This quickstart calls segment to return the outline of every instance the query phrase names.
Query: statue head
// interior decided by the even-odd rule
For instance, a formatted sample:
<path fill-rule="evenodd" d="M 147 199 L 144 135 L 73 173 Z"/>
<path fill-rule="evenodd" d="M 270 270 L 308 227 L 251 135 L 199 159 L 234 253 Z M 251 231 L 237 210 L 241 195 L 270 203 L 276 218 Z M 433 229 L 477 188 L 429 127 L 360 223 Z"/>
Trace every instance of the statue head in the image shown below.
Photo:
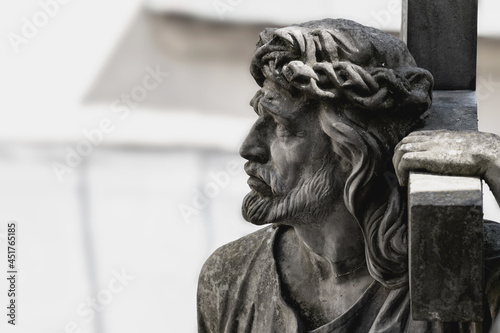
<path fill-rule="evenodd" d="M 292 224 L 325 217 L 340 204 L 344 205 L 357 222 L 363 233 L 367 263 L 371 275 L 387 287 L 398 287 L 407 283 L 406 201 L 405 192 L 394 182 L 392 160 L 395 145 L 419 125 L 420 115 L 431 106 L 433 78 L 429 72 L 416 66 L 415 61 L 402 41 L 381 31 L 346 20 L 325 19 L 279 29 L 266 29 L 261 35 L 251 65 L 251 73 L 261 88 L 252 99 L 251 104 L 259 117 L 241 148 L 241 155 L 250 161 L 244 167 L 250 176 L 249 183 L 252 190 L 243 201 L 243 216 L 254 224 L 277 223 Z"/>

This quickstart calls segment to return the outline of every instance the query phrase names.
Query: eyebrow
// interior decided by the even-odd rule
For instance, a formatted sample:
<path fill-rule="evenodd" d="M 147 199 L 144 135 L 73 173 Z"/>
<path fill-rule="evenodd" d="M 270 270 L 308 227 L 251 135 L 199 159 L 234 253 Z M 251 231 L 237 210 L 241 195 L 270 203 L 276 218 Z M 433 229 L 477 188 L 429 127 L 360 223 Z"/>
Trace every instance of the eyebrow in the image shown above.
<path fill-rule="evenodd" d="M 264 107 L 266 111 L 274 115 L 284 119 L 291 120 L 287 113 L 275 105 L 275 103 L 269 102 L 269 99 L 263 98 L 262 100 L 262 97 L 259 101 L 260 104 Z"/>
<path fill-rule="evenodd" d="M 291 117 L 288 113 L 283 111 L 279 108 L 278 108 L 274 105 L 268 103 L 267 104 L 265 100 L 260 102 L 262 108 L 263 107 L 265 111 L 269 113 L 274 117 L 281 123 L 290 128 L 296 128 L 297 124 L 295 120 L 295 118 Z"/>
<path fill-rule="evenodd" d="M 250 103 L 257 115 L 261 115 L 259 111 L 259 105 L 268 113 L 275 117 L 279 118 L 280 122 L 284 123 L 286 125 L 294 127 L 296 126 L 296 117 L 293 116 L 288 112 L 279 107 L 275 101 L 278 100 L 278 94 L 272 91 L 266 90 L 268 89 L 260 88 L 255 94 Z"/>
<path fill-rule="evenodd" d="M 264 93 L 262 90 L 263 89 L 259 89 L 252 98 L 249 103 L 256 113 L 259 114 L 258 111 L 258 104 Z"/>

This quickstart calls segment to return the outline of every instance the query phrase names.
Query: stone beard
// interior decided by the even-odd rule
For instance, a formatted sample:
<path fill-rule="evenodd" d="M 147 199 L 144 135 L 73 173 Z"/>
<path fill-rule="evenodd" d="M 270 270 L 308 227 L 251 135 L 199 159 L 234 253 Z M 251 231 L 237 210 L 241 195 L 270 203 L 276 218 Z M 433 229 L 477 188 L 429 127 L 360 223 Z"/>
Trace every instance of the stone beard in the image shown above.
<path fill-rule="evenodd" d="M 328 214 L 329 210 L 337 199 L 335 193 L 340 190 L 335 181 L 333 164 L 330 158 L 325 158 L 322 167 L 315 174 L 312 178 L 302 178 L 298 184 L 291 190 L 286 193 L 285 186 L 276 172 L 265 165 L 257 165 L 251 162 L 246 162 L 245 169 L 249 175 L 253 175 L 249 183 L 252 188 L 251 192 L 246 195 L 242 204 L 242 213 L 245 220 L 257 225 L 284 222 L 285 224 L 299 214 L 303 217 L 310 215 L 316 218 L 320 218 Z"/>

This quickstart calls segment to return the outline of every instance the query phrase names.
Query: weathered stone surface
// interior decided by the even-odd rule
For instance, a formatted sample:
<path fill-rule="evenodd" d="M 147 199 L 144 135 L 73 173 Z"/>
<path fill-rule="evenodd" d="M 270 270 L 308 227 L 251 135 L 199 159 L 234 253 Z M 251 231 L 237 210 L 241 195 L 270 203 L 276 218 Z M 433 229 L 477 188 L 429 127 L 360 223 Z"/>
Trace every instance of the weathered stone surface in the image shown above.
<path fill-rule="evenodd" d="M 406 0 L 402 2 L 404 7 L 403 24 L 403 38 L 407 44 L 418 65 L 429 70 L 433 74 L 435 81 L 435 90 L 442 90 L 475 89 L 476 71 L 477 27 L 477 0 L 441 0 L 437 1 L 419 0 Z"/>
<path fill-rule="evenodd" d="M 480 179 L 465 177 L 445 177 L 419 173 L 415 173 L 410 177 L 409 192 L 409 209 L 410 221 L 409 225 L 410 249 L 410 294 L 412 301 L 412 315 L 414 320 L 457 322 L 482 321 L 483 315 L 483 249 L 482 186 Z"/>
<path fill-rule="evenodd" d="M 477 104 L 475 94 L 477 33 L 477 1 L 461 0 L 456 1 L 450 0 L 429 1 L 423 0 L 404 0 L 403 5 L 403 23 L 402 36 L 419 65 L 431 71 L 435 79 L 433 107 L 423 116 L 424 122 L 422 129 L 427 130 L 445 129 L 450 130 L 477 130 Z M 466 318 L 479 318 L 479 309 L 470 313 L 471 301 L 465 298 L 455 300 L 451 308 L 446 302 L 435 300 L 435 304 L 431 306 L 425 296 L 432 296 L 436 289 L 449 284 L 449 275 L 440 275 L 438 270 L 430 271 L 432 279 L 426 279 L 427 275 L 413 274 L 414 283 L 410 284 L 413 319 L 421 318 L 427 320 L 442 318 L 458 321 L 467 321 Z M 441 225 L 453 224 L 461 212 L 466 213 L 468 208 L 443 205 L 443 198 L 427 193 L 430 207 L 422 206 L 410 207 L 415 214 L 410 214 L 409 226 L 417 231 L 427 228 L 427 224 L 421 222 L 422 218 L 431 220 L 439 219 Z M 436 165 L 448 165 L 448 173 L 452 173 L 451 169 L 459 170 L 458 174 L 472 175 L 477 174 L 477 163 L 458 163 L 460 151 L 443 145 L 443 150 L 426 156 L 424 164 L 427 170 L 439 173 L 446 168 Z M 410 241 L 410 258 L 426 259 L 425 267 L 438 267 L 439 262 L 431 255 L 418 252 L 422 239 L 411 236 Z M 453 258 L 455 263 L 463 261 L 468 263 L 470 258 L 467 253 L 458 250 Z M 454 184 L 453 178 L 445 176 L 435 176 L 432 180 L 438 184 Z M 459 272 L 452 282 L 461 281 L 463 287 L 473 279 Z M 472 244 L 471 252 L 478 254 L 481 244 Z M 420 195 L 409 188 L 409 197 L 414 199 Z M 477 290 L 477 283 L 470 286 L 479 293 L 474 297 L 480 298 L 481 289 Z M 410 272 L 419 270 L 415 263 L 410 263 Z M 419 183 L 411 173 L 409 179 L 410 184 Z M 456 227 L 458 239 L 463 236 L 462 229 Z M 449 232 L 449 242 L 453 235 L 450 230 L 444 229 L 443 233 Z M 432 199 L 440 199 L 433 206 Z M 455 143 L 464 140 L 457 137 Z M 458 202 L 466 197 L 458 196 Z M 466 172 L 472 168 L 476 172 Z M 445 91 L 451 89 L 462 89 L 453 91 Z M 470 179 L 472 183 L 480 180 Z M 459 155 L 448 154 L 452 151 Z M 450 220 L 446 222 L 448 212 Z M 456 291 L 461 292 L 460 285 Z M 443 235 L 435 233 L 436 237 Z M 456 195 L 460 192 L 452 191 Z"/>
<path fill-rule="evenodd" d="M 433 93 L 433 102 L 431 107 L 423 116 L 424 123 L 422 129 L 429 130 L 445 129 L 452 130 L 478 130 L 477 108 L 476 91 L 468 90 L 456 90 L 452 91 L 440 90 L 435 90 Z"/>
<path fill-rule="evenodd" d="M 500 160 L 500 152 L 493 148 L 500 145 L 500 138 L 474 132 L 421 132 L 410 134 L 421 122 L 420 116 L 430 107 L 433 77 L 427 70 L 417 67 L 406 46 L 400 40 L 382 32 L 347 20 L 326 19 L 262 32 L 251 65 L 251 73 L 260 87 L 250 103 L 258 116 L 240 150 L 249 179 L 250 192 L 243 200 L 242 211 L 244 218 L 251 223 L 273 225 L 221 247 L 206 262 L 200 275 L 198 290 L 198 322 L 200 332 L 250 332 L 259 333 L 290 332 L 392 332 L 425 333 L 432 331 L 430 322 L 415 320 L 410 314 L 406 188 L 395 185 L 387 175 L 407 175 L 409 171 L 433 167 L 431 171 L 452 174 L 466 170 L 469 176 L 486 176 L 481 161 L 486 161 L 489 170 L 493 161 Z M 423 258 L 431 274 L 426 276 L 429 287 L 417 288 L 426 302 L 437 303 L 425 298 L 440 291 L 440 302 L 455 305 L 462 320 L 478 319 L 468 306 L 482 293 L 475 289 L 477 284 L 467 284 L 463 278 L 476 274 L 482 259 L 474 260 L 477 248 L 472 242 L 483 243 L 474 223 L 463 223 L 481 214 L 476 199 L 465 186 L 456 201 L 441 193 L 428 195 L 440 209 L 416 210 L 428 228 L 418 230 L 428 232 L 434 227 L 433 235 L 440 258 Z M 464 260 L 449 267 L 445 273 L 450 275 L 435 283 L 437 270 L 453 260 L 438 261 L 455 254 L 468 256 L 474 266 L 463 266 Z M 445 109 L 459 107 L 453 96 L 444 95 L 435 106 Z M 446 214 L 461 218 L 456 221 L 436 221 L 436 216 L 424 217 L 431 213 L 439 217 Z M 500 176 L 484 177 L 492 185 L 499 183 Z M 457 322 L 445 325 L 455 331 L 453 327 L 470 327 Z M 497 307 L 497 298 L 487 299 L 489 306 Z M 429 114 L 428 124 L 441 121 Z M 487 266 L 496 275 L 496 264 Z M 464 96 L 468 104 L 474 105 L 474 100 Z M 475 143 L 488 144 L 478 150 Z M 496 260 L 500 255 L 493 254 L 488 260 Z M 446 315 L 431 318 L 454 319 Z M 466 232 L 451 232 L 454 227 Z M 459 246 L 465 244 L 472 254 Z M 466 298 L 463 306 L 460 297 Z"/>
<path fill-rule="evenodd" d="M 414 322 L 409 315 L 405 197 L 402 189 L 386 181 L 385 175 L 393 172 L 391 158 L 395 145 L 419 124 L 419 118 L 431 104 L 432 75 L 416 65 L 405 44 L 393 36 L 348 20 L 326 19 L 278 29 L 266 29 L 261 35 L 251 65 L 251 73 L 260 87 L 250 103 L 259 117 L 239 150 L 241 156 L 248 160 L 245 166 L 251 191 L 243 200 L 242 211 L 245 219 L 256 224 L 274 224 L 276 228 L 252 234 L 223 247 L 208 260 L 201 272 L 198 293 L 200 332 L 304 332 L 316 330 L 331 332 L 367 332 L 394 331 L 427 332 L 428 322 Z"/>

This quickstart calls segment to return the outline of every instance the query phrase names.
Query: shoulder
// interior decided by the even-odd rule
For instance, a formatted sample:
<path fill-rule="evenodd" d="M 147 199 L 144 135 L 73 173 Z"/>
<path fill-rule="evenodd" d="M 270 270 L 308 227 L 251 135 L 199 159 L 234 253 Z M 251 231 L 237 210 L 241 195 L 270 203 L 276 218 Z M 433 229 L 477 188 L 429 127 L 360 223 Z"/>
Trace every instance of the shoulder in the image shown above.
<path fill-rule="evenodd" d="M 277 228 L 270 226 L 257 230 L 257 231 L 222 246 L 213 252 L 204 264 L 201 270 L 199 283 L 206 282 L 214 282 L 218 280 L 226 279 L 231 276 L 241 274 L 241 270 L 252 264 L 256 264 L 255 260 L 261 257 L 262 259 L 267 257 L 272 256 L 272 241 L 276 232 Z"/>
<path fill-rule="evenodd" d="M 271 226 L 257 231 L 225 245 L 214 251 L 206 261 L 201 270 L 198 282 L 197 300 L 198 316 L 198 326 L 199 332 L 215 332 L 219 331 L 218 327 L 224 327 L 228 315 L 227 311 L 235 306 L 232 302 L 239 300 L 237 296 L 244 285 L 255 285 L 250 282 L 259 279 L 262 274 L 271 274 L 269 268 L 273 263 L 273 255 L 272 251 L 273 239 L 278 229 Z M 223 314 L 219 312 L 223 309 Z"/>

